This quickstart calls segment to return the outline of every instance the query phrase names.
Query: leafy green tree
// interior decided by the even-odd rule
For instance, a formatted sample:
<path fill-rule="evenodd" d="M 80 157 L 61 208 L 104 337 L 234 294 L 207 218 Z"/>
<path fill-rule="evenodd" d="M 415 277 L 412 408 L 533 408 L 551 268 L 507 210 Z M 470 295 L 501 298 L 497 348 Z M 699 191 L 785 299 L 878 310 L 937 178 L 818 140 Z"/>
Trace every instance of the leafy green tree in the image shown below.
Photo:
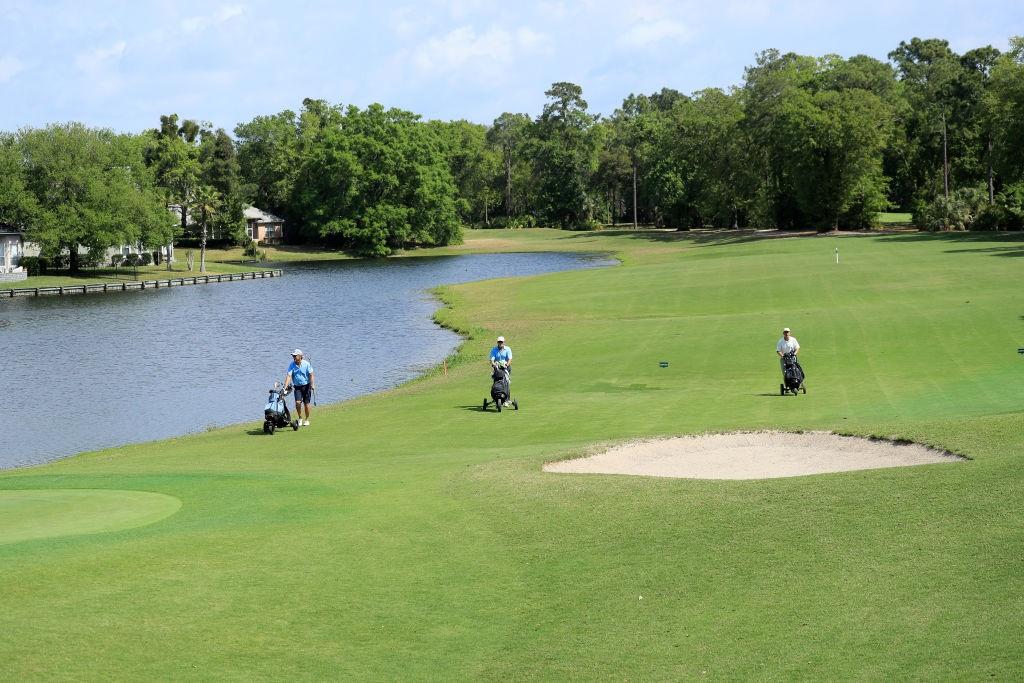
<path fill-rule="evenodd" d="M 118 136 L 106 130 L 91 129 L 77 123 L 49 126 L 44 129 L 25 129 L 18 134 L 18 145 L 25 181 L 25 189 L 34 196 L 35 204 L 31 223 L 25 231 L 26 238 L 41 245 L 44 252 L 55 254 L 68 250 L 70 270 L 79 271 L 79 248 L 85 247 L 92 251 L 100 251 L 119 244 L 140 242 L 144 239 L 161 240 L 170 234 L 170 221 L 157 192 L 148 185 L 141 145 L 128 136 Z"/>
<path fill-rule="evenodd" d="M 794 173 L 796 196 L 800 207 L 816 226 L 836 229 L 843 223 L 857 227 L 870 223 L 874 215 L 886 207 L 886 179 L 882 171 L 882 153 L 888 141 L 890 126 L 890 112 L 878 96 L 864 89 L 813 92 L 795 91 L 790 94 L 782 124 L 791 145 L 784 153 Z"/>
<path fill-rule="evenodd" d="M 963 68 L 956 54 L 949 48 L 948 41 L 937 39 L 920 39 L 915 37 L 909 42 L 902 41 L 888 56 L 895 62 L 913 109 L 916 114 L 914 124 L 910 127 L 911 135 L 916 137 L 926 166 L 928 158 L 941 159 L 942 194 L 948 199 L 950 190 L 950 170 L 949 127 L 956 103 L 957 88 L 962 76 Z"/>
<path fill-rule="evenodd" d="M 457 207 L 462 221 L 467 224 L 481 222 L 489 225 L 490 209 L 499 201 L 495 187 L 498 181 L 499 163 L 497 152 L 487 144 L 487 127 L 462 120 L 449 122 L 431 121 L 425 124 L 432 129 L 441 143 L 449 165 L 449 169 L 458 191 Z"/>
<path fill-rule="evenodd" d="M 528 167 L 529 157 L 526 150 L 531 134 L 532 123 L 528 115 L 505 112 L 496 118 L 487 132 L 487 141 L 492 147 L 499 150 L 504 177 L 504 203 L 505 213 L 508 218 L 523 211 L 523 201 L 517 203 L 514 191 L 516 171 Z"/>
<path fill-rule="evenodd" d="M 223 129 L 218 129 L 213 133 L 204 135 L 200 148 L 201 180 L 204 185 L 211 187 L 217 192 L 221 210 L 215 214 L 211 226 L 213 235 L 224 238 L 235 244 L 244 242 L 246 224 L 244 214 L 245 203 L 240 175 L 240 167 L 235 149 L 234 143 Z"/>
<path fill-rule="evenodd" d="M 415 114 L 374 104 L 364 110 L 348 107 L 335 124 L 323 126 L 315 133 L 309 128 L 302 136 L 301 161 L 291 204 L 292 215 L 298 215 L 308 237 L 344 247 L 365 255 L 382 256 L 409 245 L 442 245 L 457 241 L 461 235 L 456 207 L 457 193 L 441 143 L 435 131 L 421 122 Z"/>
<path fill-rule="evenodd" d="M 235 129 L 240 176 L 253 203 L 260 208 L 289 219 L 298 220 L 291 213 L 291 204 L 299 162 L 298 122 L 294 112 L 288 110 L 269 116 L 260 116 L 247 123 L 239 124 Z"/>
<path fill-rule="evenodd" d="M 164 190 L 166 203 L 177 207 L 181 235 L 188 234 L 189 220 L 202 179 L 202 166 L 199 159 L 200 153 L 199 141 L 203 134 L 203 126 L 192 120 L 187 120 L 179 125 L 177 114 L 161 115 L 161 128 L 150 132 L 153 142 L 147 153 L 147 159 L 154 172 L 157 185 Z M 171 268 L 171 258 L 166 267 Z"/>
<path fill-rule="evenodd" d="M 742 93 L 744 108 L 742 133 L 750 148 L 750 171 L 756 178 L 751 197 L 750 221 L 755 225 L 788 228 L 799 227 L 806 221 L 796 201 L 795 180 L 785 152 L 791 145 L 782 122 L 788 103 L 799 91 L 813 89 L 813 83 L 819 72 L 819 62 L 813 58 L 790 53 L 783 54 L 773 49 L 758 53 L 755 65 L 746 69 Z"/>
<path fill-rule="evenodd" d="M 1024 138 L 1024 37 L 1015 37 L 1010 39 L 1010 50 L 998 58 L 992 66 L 988 94 L 987 111 L 991 121 L 992 143 L 992 163 L 994 171 L 1002 177 L 1004 187 L 1008 189 L 1006 198 L 1024 194 L 1024 147 L 1021 143 Z M 1021 184 L 1020 190 L 1013 188 Z"/>
<path fill-rule="evenodd" d="M 701 191 L 694 198 L 701 217 L 713 226 L 738 228 L 741 222 L 746 223 L 751 195 L 756 182 L 749 172 L 750 156 L 747 142 L 743 137 L 741 127 L 745 116 L 740 96 L 735 92 L 727 93 L 718 89 L 706 89 L 695 94 L 691 101 L 683 105 L 683 111 L 693 110 L 688 133 L 698 165 Z"/>
<path fill-rule="evenodd" d="M 642 164 L 645 163 L 651 153 L 656 124 L 652 104 L 647 96 L 630 94 L 612 116 L 613 132 L 612 144 L 624 150 L 630 162 L 631 176 L 633 229 L 638 229 L 638 178 Z"/>
<path fill-rule="evenodd" d="M 594 208 L 597 203 L 591 195 L 591 181 L 597 165 L 597 143 L 594 128 L 597 117 L 587 112 L 587 102 L 583 99 L 581 86 L 566 82 L 557 82 L 546 93 L 548 101 L 535 125 L 536 137 L 534 150 L 535 168 L 539 183 L 538 210 L 546 221 L 568 227 L 582 225 L 592 220 Z"/>
<path fill-rule="evenodd" d="M 208 185 L 200 185 L 196 191 L 193 204 L 193 209 L 199 229 L 200 255 L 200 267 L 199 272 L 206 273 L 206 252 L 207 242 L 210 226 L 215 216 L 220 210 L 220 196 L 216 189 Z"/>
<path fill-rule="evenodd" d="M 627 215 L 627 198 L 632 176 L 632 167 L 630 158 L 623 145 L 607 144 L 614 139 L 613 122 L 605 118 L 595 124 L 598 131 L 598 138 L 605 142 L 599 146 L 596 171 L 592 182 L 603 191 L 607 204 L 607 211 L 612 224 L 614 225 Z"/>
<path fill-rule="evenodd" d="M 963 55 L 960 60 L 964 69 L 959 96 L 961 103 L 957 110 L 963 112 L 967 124 L 963 127 L 971 159 L 975 161 L 972 180 L 983 175 L 987 182 L 989 205 L 994 204 L 995 198 L 994 149 L 995 128 L 998 124 L 996 117 L 996 101 L 991 92 L 991 73 L 1000 56 L 1000 51 L 990 46 L 970 50 Z"/>
<path fill-rule="evenodd" d="M 35 198 L 27 188 L 17 138 L 11 134 L 0 133 L 0 223 L 14 226 L 22 230 L 29 226 L 38 208 Z"/>

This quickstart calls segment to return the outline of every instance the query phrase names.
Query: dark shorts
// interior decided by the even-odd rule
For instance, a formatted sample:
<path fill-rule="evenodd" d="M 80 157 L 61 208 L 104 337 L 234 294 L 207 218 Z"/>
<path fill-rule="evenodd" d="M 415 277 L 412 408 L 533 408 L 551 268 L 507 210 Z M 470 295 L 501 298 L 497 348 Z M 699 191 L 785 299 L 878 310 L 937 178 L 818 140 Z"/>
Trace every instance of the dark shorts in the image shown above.
<path fill-rule="evenodd" d="M 294 396 L 296 404 L 300 403 L 304 403 L 308 405 L 311 401 L 312 392 L 311 385 L 308 384 L 304 385 L 293 385 Z"/>

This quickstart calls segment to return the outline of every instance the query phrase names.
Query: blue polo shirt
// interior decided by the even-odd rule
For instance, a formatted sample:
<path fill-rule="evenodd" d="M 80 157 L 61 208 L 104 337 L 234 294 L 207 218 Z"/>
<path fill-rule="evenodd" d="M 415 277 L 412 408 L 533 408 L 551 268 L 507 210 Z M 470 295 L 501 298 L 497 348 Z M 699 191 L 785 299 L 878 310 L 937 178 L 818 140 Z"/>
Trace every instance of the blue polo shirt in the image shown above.
<path fill-rule="evenodd" d="M 303 359 L 300 364 L 295 364 L 294 359 L 288 368 L 288 372 L 292 377 L 292 383 L 295 385 L 308 385 L 310 382 L 310 375 L 313 371 L 309 362 Z"/>
<path fill-rule="evenodd" d="M 496 346 L 490 351 L 490 360 L 493 362 L 503 361 L 512 361 L 512 353 L 509 346 L 505 345 L 503 349 Z"/>

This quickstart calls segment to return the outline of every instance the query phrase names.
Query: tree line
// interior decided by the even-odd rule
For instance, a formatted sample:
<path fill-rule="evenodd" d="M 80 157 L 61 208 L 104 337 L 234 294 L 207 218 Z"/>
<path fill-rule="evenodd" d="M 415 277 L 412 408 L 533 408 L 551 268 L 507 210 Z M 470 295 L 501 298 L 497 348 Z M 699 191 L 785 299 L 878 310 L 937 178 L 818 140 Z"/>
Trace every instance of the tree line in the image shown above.
<path fill-rule="evenodd" d="M 569 228 L 624 222 L 680 228 L 861 228 L 873 226 L 880 211 L 912 211 L 916 225 L 926 229 L 1022 229 L 1024 215 L 1024 38 L 1016 37 L 1005 54 L 989 45 L 957 55 L 943 39 L 902 41 L 885 62 L 861 55 L 846 59 L 832 54 L 819 58 L 766 50 L 745 70 L 742 85 L 726 90 L 711 87 L 688 95 L 667 88 L 653 94 L 630 94 L 609 117 L 590 114 L 580 86 L 557 82 L 546 92 L 547 103 L 537 117 L 506 112 L 485 127 L 463 121 L 431 123 L 440 133 L 458 189 L 460 218 L 468 224 L 553 225 Z"/>
<path fill-rule="evenodd" d="M 744 73 L 741 85 L 729 89 L 709 88 L 688 95 L 669 88 L 650 94 L 630 94 L 609 117 L 591 112 L 578 84 L 553 83 L 539 114 L 503 112 L 489 126 L 463 121 L 425 121 L 414 113 L 375 104 L 362 109 L 307 98 L 298 113 L 288 110 L 236 125 L 233 136 L 204 122 L 166 115 L 157 127 L 139 134 L 118 134 L 73 123 L 0 134 L 0 223 L 18 226 L 47 253 L 69 252 L 73 269 L 81 259 L 117 244 L 138 243 L 154 247 L 188 235 L 205 252 L 207 237 L 245 243 L 244 206 L 249 203 L 287 219 L 293 239 L 379 256 L 409 246 L 445 245 L 459 240 L 462 226 L 594 228 L 611 223 L 651 224 L 679 229 L 760 227 L 833 229 L 869 227 L 884 210 L 912 211 L 916 225 L 926 229 L 1022 229 L 1024 220 L 1024 38 L 1016 37 L 1005 54 L 989 45 L 957 55 L 943 39 L 902 41 L 885 62 L 864 55 L 812 57 L 766 49 Z"/>

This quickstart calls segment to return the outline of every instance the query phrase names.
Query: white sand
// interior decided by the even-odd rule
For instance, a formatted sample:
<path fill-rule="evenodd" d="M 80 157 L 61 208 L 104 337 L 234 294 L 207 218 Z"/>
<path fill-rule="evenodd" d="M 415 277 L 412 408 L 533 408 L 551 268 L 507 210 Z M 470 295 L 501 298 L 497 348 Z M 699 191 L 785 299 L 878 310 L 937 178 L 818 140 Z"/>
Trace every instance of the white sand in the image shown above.
<path fill-rule="evenodd" d="M 628 443 L 591 456 L 544 464 L 545 472 L 618 474 L 703 479 L 765 479 L 857 470 L 908 466 L 924 464 L 963 462 L 961 457 L 917 444 L 900 444 L 888 441 L 841 436 L 826 432 L 791 433 L 767 431 L 759 432 L 693 436 Z"/>

